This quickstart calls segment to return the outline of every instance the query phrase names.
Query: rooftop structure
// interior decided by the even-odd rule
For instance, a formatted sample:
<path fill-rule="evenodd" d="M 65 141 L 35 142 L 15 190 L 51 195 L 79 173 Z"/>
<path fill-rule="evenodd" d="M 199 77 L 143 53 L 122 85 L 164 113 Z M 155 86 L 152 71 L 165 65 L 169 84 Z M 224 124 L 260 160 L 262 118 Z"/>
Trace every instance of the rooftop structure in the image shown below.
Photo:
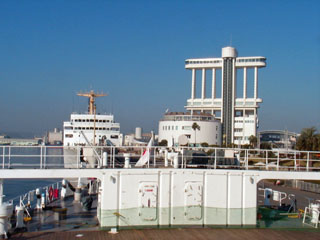
<path fill-rule="evenodd" d="M 257 129 L 258 123 L 257 110 L 262 99 L 258 97 L 258 68 L 266 67 L 266 58 L 261 56 L 253 57 L 239 57 L 236 49 L 232 47 L 222 48 L 222 54 L 221 58 L 210 58 L 188 59 L 185 62 L 185 68 L 192 71 L 191 98 L 187 100 L 187 104 L 185 108 L 193 113 L 198 112 L 210 113 L 220 119 L 222 124 L 222 131 L 223 143 L 227 145 L 231 143 L 238 144 L 248 144 L 250 135 L 257 136 Z M 254 82 L 253 97 L 248 97 L 247 92 L 247 69 L 254 69 Z M 237 95 L 236 87 L 237 85 L 237 71 L 243 68 L 243 93 L 241 97 Z M 206 89 L 207 81 L 206 77 L 208 71 L 212 71 L 212 83 L 211 96 L 206 95 Z M 201 96 L 196 96 L 196 76 L 197 71 L 201 71 L 202 78 L 201 81 Z M 221 71 L 221 97 L 217 97 L 216 80 L 217 71 Z"/>
<path fill-rule="evenodd" d="M 171 112 L 165 114 L 159 122 L 159 134 L 158 141 L 166 140 L 169 146 L 174 146 L 190 144 L 195 145 L 199 145 L 202 143 L 206 143 L 210 145 L 221 145 L 221 125 L 220 121 L 215 119 L 211 114 L 203 113 L 196 113 L 192 114 L 187 112 L 188 113 L 178 112 Z M 193 130 L 193 124 L 196 123 L 198 127 L 197 130 Z"/>

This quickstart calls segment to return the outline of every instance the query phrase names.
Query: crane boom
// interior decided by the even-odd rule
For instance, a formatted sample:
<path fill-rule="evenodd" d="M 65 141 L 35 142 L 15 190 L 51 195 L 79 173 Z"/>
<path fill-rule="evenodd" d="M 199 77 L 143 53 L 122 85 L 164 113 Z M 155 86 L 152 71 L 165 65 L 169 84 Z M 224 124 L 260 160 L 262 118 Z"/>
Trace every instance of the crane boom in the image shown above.
<path fill-rule="evenodd" d="M 77 93 L 78 96 L 88 97 L 89 99 L 89 103 L 88 110 L 89 114 L 95 114 L 96 110 L 95 102 L 95 98 L 100 97 L 107 96 L 107 94 L 101 93 L 94 93 L 94 92 L 92 89 L 90 92 L 82 93 Z"/>

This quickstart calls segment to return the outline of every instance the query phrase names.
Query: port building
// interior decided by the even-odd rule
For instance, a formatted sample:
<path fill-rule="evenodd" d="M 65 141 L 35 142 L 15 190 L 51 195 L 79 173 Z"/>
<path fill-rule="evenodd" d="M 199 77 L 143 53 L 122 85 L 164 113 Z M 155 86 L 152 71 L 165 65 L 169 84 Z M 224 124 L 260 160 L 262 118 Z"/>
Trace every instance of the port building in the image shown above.
<path fill-rule="evenodd" d="M 222 56 L 218 58 L 199 58 L 187 59 L 185 62 L 185 68 L 191 71 L 192 78 L 191 85 L 191 96 L 187 101 L 185 108 L 193 114 L 196 112 L 201 113 L 208 113 L 220 119 L 222 126 L 222 140 L 224 145 L 232 144 L 248 144 L 250 135 L 257 136 L 258 118 L 258 111 L 259 105 L 263 101 L 258 95 L 258 70 L 266 66 L 266 58 L 262 56 L 250 57 L 239 57 L 236 49 L 230 46 L 222 48 Z M 249 73 L 253 74 L 253 96 L 248 96 L 248 83 Z M 201 94 L 198 96 L 196 91 L 197 81 L 201 81 Z M 242 91 L 237 90 L 237 82 L 242 81 Z M 208 80 L 211 81 L 211 91 L 207 91 Z M 217 86 L 221 86 L 220 97 L 217 93 Z M 207 75 L 211 75 L 211 80 L 207 79 Z M 236 93 L 242 92 L 241 96 Z M 239 76 L 240 71 L 243 75 Z M 251 94 L 252 89 L 249 89 Z M 221 76 L 220 80 L 218 76 Z"/>
<path fill-rule="evenodd" d="M 221 125 L 220 121 L 215 119 L 211 114 L 205 113 L 195 113 L 191 114 L 190 112 L 185 113 L 183 112 L 167 112 L 159 122 L 159 134 L 158 139 L 159 143 L 164 140 L 166 140 L 168 146 L 189 145 L 198 146 L 202 143 L 206 143 L 209 145 L 221 145 Z M 192 127 L 196 123 L 198 127 L 195 131 Z"/>
<path fill-rule="evenodd" d="M 296 144 L 298 136 L 298 134 L 294 132 L 290 132 L 286 130 L 267 130 L 263 131 L 260 131 L 258 134 L 260 142 L 260 146 L 262 143 L 266 143 L 270 144 L 272 149 L 280 149 L 291 150 L 295 149 Z"/>

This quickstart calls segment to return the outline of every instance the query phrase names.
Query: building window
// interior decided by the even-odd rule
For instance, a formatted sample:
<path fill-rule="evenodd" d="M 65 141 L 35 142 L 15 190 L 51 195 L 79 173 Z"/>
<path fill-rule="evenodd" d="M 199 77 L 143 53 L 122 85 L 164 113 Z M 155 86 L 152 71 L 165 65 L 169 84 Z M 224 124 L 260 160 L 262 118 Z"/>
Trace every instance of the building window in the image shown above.
<path fill-rule="evenodd" d="M 178 126 L 176 126 L 176 130 L 178 130 Z"/>

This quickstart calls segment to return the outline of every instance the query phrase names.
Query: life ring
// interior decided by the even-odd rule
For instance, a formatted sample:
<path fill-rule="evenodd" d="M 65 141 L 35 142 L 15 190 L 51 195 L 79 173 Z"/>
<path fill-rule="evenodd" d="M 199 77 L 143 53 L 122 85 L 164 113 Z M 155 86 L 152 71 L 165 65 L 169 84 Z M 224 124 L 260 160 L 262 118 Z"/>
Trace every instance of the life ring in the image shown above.
<path fill-rule="evenodd" d="M 50 187 L 49 190 L 49 200 L 51 201 L 53 197 L 53 194 L 54 192 L 52 187 Z"/>

